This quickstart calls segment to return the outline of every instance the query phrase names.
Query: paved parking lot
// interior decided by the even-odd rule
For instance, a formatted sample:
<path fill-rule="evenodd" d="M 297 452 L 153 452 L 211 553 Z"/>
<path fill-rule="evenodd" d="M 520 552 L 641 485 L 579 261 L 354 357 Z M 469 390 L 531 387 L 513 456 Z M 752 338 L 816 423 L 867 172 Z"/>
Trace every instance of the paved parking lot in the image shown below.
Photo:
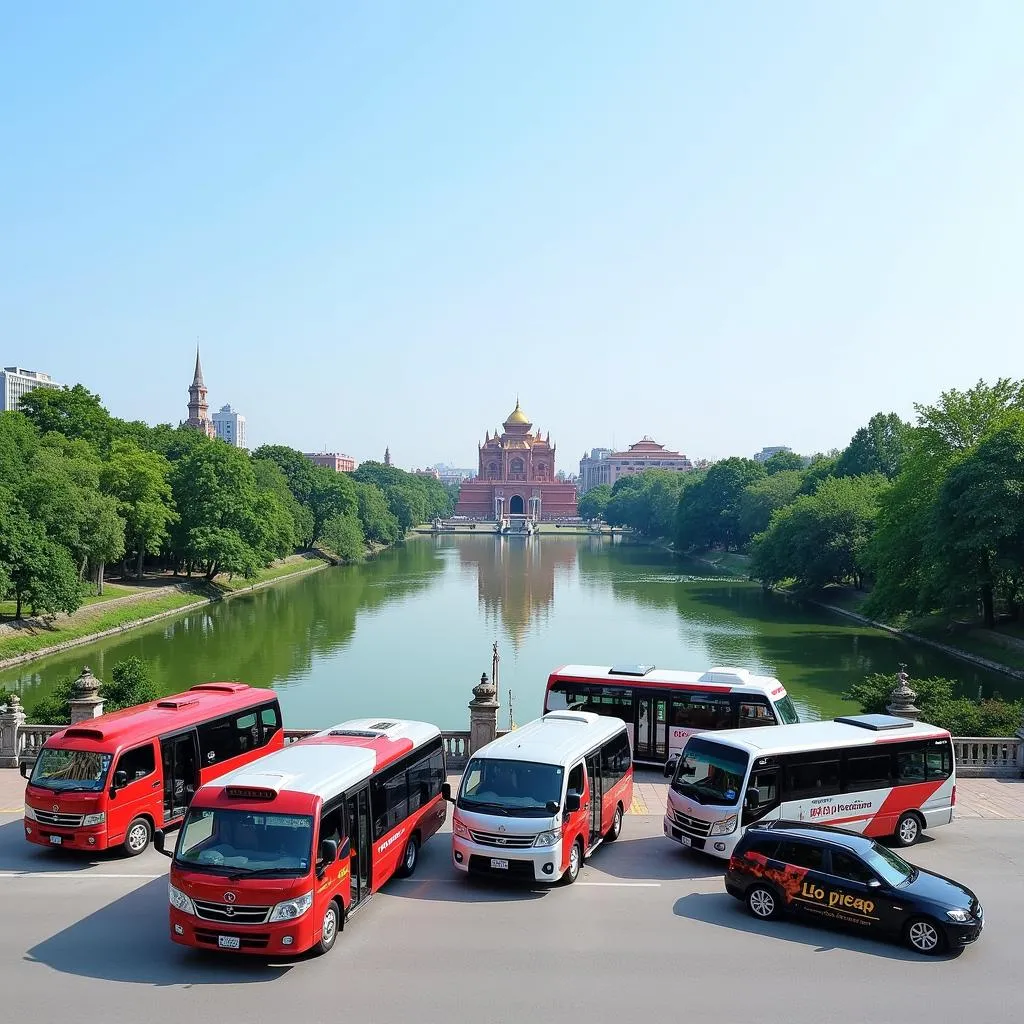
<path fill-rule="evenodd" d="M 723 889 L 720 863 L 679 850 L 662 838 L 660 815 L 628 815 L 621 840 L 598 851 L 575 886 L 536 891 L 469 883 L 451 870 L 447 834 L 428 843 L 414 879 L 393 882 L 353 919 L 329 956 L 281 964 L 194 953 L 172 945 L 166 936 L 166 860 L 151 851 L 133 861 L 106 856 L 90 861 L 25 845 L 18 816 L 0 814 L 0 1002 L 5 1020 L 137 1021 L 156 1012 L 220 1021 L 442 1021 L 507 1022 L 668 1020 L 700 1013 L 720 1021 L 852 1022 L 1002 1018 L 1017 1011 L 1020 924 L 1024 917 L 1024 821 L 962 818 L 913 850 L 911 859 L 974 886 L 987 908 L 983 940 L 954 959 L 927 960 L 900 947 L 787 922 L 757 923 Z"/>

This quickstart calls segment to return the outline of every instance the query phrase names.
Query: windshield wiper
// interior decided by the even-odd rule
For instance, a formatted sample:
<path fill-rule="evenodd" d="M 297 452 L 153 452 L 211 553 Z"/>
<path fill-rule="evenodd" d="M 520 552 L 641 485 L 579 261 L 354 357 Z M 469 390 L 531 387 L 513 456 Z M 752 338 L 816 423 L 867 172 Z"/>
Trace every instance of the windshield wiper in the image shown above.
<path fill-rule="evenodd" d="M 237 870 L 227 876 L 230 881 L 236 881 L 245 878 L 276 877 L 286 877 L 290 874 L 295 873 L 304 874 L 306 869 L 296 868 L 273 867 L 275 868 L 269 868 L 250 870 Z"/>
<path fill-rule="evenodd" d="M 462 798 L 473 805 L 467 809 L 474 809 L 483 808 L 495 810 L 507 817 L 511 810 L 504 805 L 494 802 L 475 801 L 470 798 Z"/>

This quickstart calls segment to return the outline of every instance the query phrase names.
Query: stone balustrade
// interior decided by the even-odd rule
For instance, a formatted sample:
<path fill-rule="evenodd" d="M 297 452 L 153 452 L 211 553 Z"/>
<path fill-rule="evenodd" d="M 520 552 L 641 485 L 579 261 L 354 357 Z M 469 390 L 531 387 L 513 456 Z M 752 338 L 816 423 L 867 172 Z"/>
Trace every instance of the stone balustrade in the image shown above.
<path fill-rule="evenodd" d="M 957 774 L 963 777 L 1020 777 L 1024 772 L 1024 741 L 1019 737 L 953 737 L 953 743 Z"/>
<path fill-rule="evenodd" d="M 442 733 L 444 743 L 446 767 L 450 769 L 463 769 L 468 761 L 470 751 L 470 735 L 469 731 L 459 732 L 446 731 Z"/>

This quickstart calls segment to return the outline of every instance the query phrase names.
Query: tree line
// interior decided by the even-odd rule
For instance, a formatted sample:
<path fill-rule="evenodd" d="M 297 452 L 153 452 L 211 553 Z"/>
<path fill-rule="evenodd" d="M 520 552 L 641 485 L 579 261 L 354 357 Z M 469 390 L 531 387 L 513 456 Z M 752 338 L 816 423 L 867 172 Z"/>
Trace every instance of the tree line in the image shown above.
<path fill-rule="evenodd" d="M 78 384 L 70 389 L 37 389 L 22 397 L 22 411 L 0 413 L 0 600 L 13 600 L 18 619 L 26 608 L 34 614 L 71 613 L 81 605 L 91 585 L 101 594 L 106 567 L 118 563 L 122 578 L 141 577 L 147 567 L 214 580 L 221 572 L 252 578 L 278 558 L 322 545 L 344 561 L 359 559 L 369 548 L 396 543 L 416 524 L 451 513 L 453 501 L 440 482 L 375 462 L 364 463 L 351 475 L 315 465 L 300 452 L 281 445 L 266 445 L 250 453 L 185 427 L 128 422 L 110 415 L 97 396 Z"/>
<path fill-rule="evenodd" d="M 991 628 L 1000 616 L 1018 620 L 1024 588 L 1024 383 L 1001 378 L 992 385 L 980 380 L 972 389 L 945 391 L 933 405 L 915 405 L 915 423 L 904 422 L 896 413 L 878 413 L 852 437 L 846 448 L 805 459 L 785 451 L 761 463 L 745 458 L 727 458 L 698 473 L 650 471 L 590 490 L 580 501 L 580 515 L 631 528 L 643 537 L 669 539 L 680 554 L 718 550 L 750 553 L 751 576 L 769 586 L 785 582 L 811 590 L 838 583 L 870 591 L 864 608 L 869 614 L 887 617 L 943 612 L 972 613 Z"/>

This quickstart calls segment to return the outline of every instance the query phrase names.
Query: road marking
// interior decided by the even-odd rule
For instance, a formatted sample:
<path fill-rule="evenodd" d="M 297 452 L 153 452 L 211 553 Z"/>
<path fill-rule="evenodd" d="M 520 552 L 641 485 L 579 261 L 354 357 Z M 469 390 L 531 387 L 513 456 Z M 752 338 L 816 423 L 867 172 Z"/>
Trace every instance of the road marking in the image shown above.
<path fill-rule="evenodd" d="M 629 814 L 645 815 L 650 814 L 645 800 L 635 792 L 628 812 Z"/>
<path fill-rule="evenodd" d="M 606 882 L 584 881 L 578 881 L 576 885 L 587 886 L 612 887 L 661 887 L 661 883 L 657 882 Z"/>
<path fill-rule="evenodd" d="M 36 872 L 30 871 L 22 872 L 0 872 L 0 879 L 27 878 L 64 878 L 87 879 L 155 879 L 167 876 L 164 874 L 95 873 L 86 871 L 68 872 L 53 871 L 49 872 L 43 871 Z"/>

